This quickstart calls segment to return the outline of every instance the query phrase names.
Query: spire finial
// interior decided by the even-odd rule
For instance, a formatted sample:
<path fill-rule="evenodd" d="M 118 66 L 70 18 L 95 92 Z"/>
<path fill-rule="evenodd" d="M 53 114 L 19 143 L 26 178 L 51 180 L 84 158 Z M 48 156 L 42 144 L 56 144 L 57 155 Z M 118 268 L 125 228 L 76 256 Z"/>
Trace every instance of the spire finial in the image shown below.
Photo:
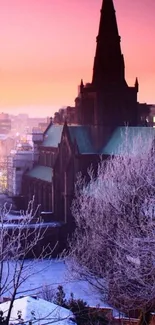
<path fill-rule="evenodd" d="M 135 86 L 137 93 L 139 90 L 139 84 L 137 76 L 135 82 Z"/>
<path fill-rule="evenodd" d="M 84 86 L 83 79 L 81 79 L 80 88 L 80 92 L 82 93 Z"/>

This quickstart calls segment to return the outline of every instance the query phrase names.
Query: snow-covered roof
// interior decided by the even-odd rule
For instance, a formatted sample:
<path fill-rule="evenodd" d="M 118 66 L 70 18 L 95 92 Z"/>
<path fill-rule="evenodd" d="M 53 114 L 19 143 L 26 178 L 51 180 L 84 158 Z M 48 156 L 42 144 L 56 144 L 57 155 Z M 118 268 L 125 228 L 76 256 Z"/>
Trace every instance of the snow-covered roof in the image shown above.
<path fill-rule="evenodd" d="M 103 294 L 101 297 L 97 290 L 93 289 L 87 281 L 81 281 L 74 278 L 68 271 L 66 265 L 63 260 L 51 259 L 42 259 L 40 260 L 25 260 L 25 267 L 31 270 L 30 272 L 31 276 L 27 278 L 27 280 L 21 284 L 18 290 L 17 294 L 18 298 L 20 295 L 25 293 L 30 295 L 34 294 L 42 297 L 42 290 L 46 285 L 52 292 L 56 292 L 58 285 L 62 285 L 64 289 L 66 295 L 66 299 L 70 299 L 70 293 L 73 292 L 75 299 L 81 299 L 85 301 L 90 307 L 94 307 L 106 309 L 112 309 L 113 313 L 113 317 L 125 316 L 116 309 L 111 306 L 105 301 L 103 299 Z M 14 263 L 10 261 L 9 265 L 10 269 L 9 277 L 8 281 L 11 281 L 14 273 Z M 12 294 L 12 290 L 11 290 L 7 292 L 6 291 L 5 296 Z M 4 263 L 5 267 L 8 266 Z M 21 309 L 21 303 L 20 305 L 20 311 Z M 0 305 L 0 311 L 2 306 Z M 42 325 L 42 323 L 38 324 Z M 72 323 L 69 324 L 72 325 Z"/>
<path fill-rule="evenodd" d="M 73 313 L 69 310 L 65 308 L 56 305 L 43 299 L 38 298 L 35 296 L 24 296 L 26 297 L 19 298 L 14 301 L 9 322 L 11 324 L 21 324 L 19 323 L 25 324 L 23 323 L 28 324 L 29 322 L 30 321 L 36 325 L 42 325 L 47 324 L 49 325 L 54 323 L 57 325 L 73 325 L 76 323 L 72 320 L 74 319 Z M 7 316 L 8 309 L 11 301 L 7 301 L 7 302 L 0 304 L 0 310 L 2 310 L 4 316 Z M 18 315 L 19 311 L 21 314 L 21 323 L 19 320 Z"/>
<path fill-rule="evenodd" d="M 50 222 L 39 222 L 41 223 L 37 222 L 38 223 L 34 222 L 26 224 L 23 227 L 23 224 L 18 223 L 18 220 L 17 223 L 15 221 L 19 219 L 14 219 L 13 222 L 7 222 L 1 223 L 0 221 L 0 229 L 3 225 L 3 228 L 17 228 L 15 227 L 21 228 L 25 227 L 25 229 L 28 228 L 28 229 L 39 228 L 39 229 L 42 228 L 51 227 L 49 228 L 61 227 L 62 225 L 62 223 L 56 221 Z"/>
<path fill-rule="evenodd" d="M 11 212 L 5 215 L 3 219 L 4 223 L 2 224 L 0 221 L 0 227 L 3 225 L 4 228 L 10 228 L 23 227 L 23 224 L 19 222 L 21 222 L 25 220 L 26 216 L 21 213 L 19 212 L 21 211 L 15 211 L 15 213 L 11 213 Z M 61 227 L 62 225 L 62 223 L 57 221 L 52 221 L 44 222 L 44 221 L 41 217 L 40 221 L 35 217 L 36 216 L 32 217 L 31 216 L 27 219 L 31 218 L 31 223 L 27 222 L 26 224 L 25 222 L 25 227 L 30 228 L 38 227 L 41 228 L 50 227 L 52 228 L 57 227 Z M 51 216 L 51 212 L 41 212 L 42 216 L 49 213 Z"/>

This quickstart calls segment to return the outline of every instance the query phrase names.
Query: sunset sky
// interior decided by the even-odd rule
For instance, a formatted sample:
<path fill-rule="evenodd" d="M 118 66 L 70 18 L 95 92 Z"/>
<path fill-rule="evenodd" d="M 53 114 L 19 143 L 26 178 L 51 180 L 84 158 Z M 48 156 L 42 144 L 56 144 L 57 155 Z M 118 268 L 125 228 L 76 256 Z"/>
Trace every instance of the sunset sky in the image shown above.
<path fill-rule="evenodd" d="M 31 116 L 39 116 L 52 115 L 59 108 L 66 105 L 73 105 L 77 92 L 77 87 L 82 77 L 85 83 L 91 81 L 96 38 L 98 31 L 101 4 L 103 0 L 0 0 L 0 110 L 4 112 L 14 113 L 14 114 L 26 112 Z M 142 102 L 155 103 L 155 0 L 114 0 L 119 30 L 122 41 L 122 51 L 125 57 L 126 71 L 126 78 L 129 85 L 133 85 L 136 75 L 139 79 L 140 87 L 138 100 Z"/>

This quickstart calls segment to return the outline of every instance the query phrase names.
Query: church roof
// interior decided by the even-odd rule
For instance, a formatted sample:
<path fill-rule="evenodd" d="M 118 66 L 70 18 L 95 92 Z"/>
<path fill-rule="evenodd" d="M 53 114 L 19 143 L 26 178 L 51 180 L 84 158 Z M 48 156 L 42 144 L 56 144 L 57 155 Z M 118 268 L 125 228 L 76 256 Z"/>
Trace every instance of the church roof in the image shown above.
<path fill-rule="evenodd" d="M 52 180 L 53 169 L 50 167 L 38 165 L 37 166 L 33 166 L 35 167 L 33 168 L 24 175 L 26 175 L 32 178 L 35 178 L 48 182 L 50 182 L 51 184 Z"/>
<path fill-rule="evenodd" d="M 128 153 L 132 153 L 133 143 L 134 145 L 135 138 L 139 137 L 143 140 L 141 141 L 145 143 L 147 142 L 145 141 L 150 139 L 153 141 L 155 138 L 155 128 L 149 127 L 142 127 L 138 126 L 140 127 L 118 127 L 115 129 L 106 145 L 101 149 L 100 154 L 107 155 L 123 155 L 128 151 Z M 124 141 L 126 137 L 128 139 L 127 144 L 128 142 L 128 149 L 124 146 Z M 140 148 L 137 149 L 140 150 Z M 149 146 L 148 149 L 149 151 Z"/>
<path fill-rule="evenodd" d="M 52 125 L 45 131 L 44 135 L 44 139 L 42 143 L 42 146 L 47 147 L 52 147 L 57 148 L 59 143 L 60 143 L 63 127 L 63 125 Z"/>
<path fill-rule="evenodd" d="M 71 140 L 74 143 L 75 140 L 78 146 L 79 152 L 81 154 L 94 154 L 95 152 L 92 143 L 91 131 L 91 127 L 87 126 L 68 126 L 68 128 Z"/>
<path fill-rule="evenodd" d="M 135 138 L 140 137 L 142 138 L 142 142 L 145 143 L 147 138 L 148 139 L 155 140 L 155 128 L 149 127 L 118 127 L 114 130 L 106 144 L 99 150 L 96 150 L 93 144 L 93 140 L 91 135 L 92 127 L 86 126 L 68 126 L 70 137 L 73 144 L 76 140 L 76 142 L 80 154 L 85 154 L 108 155 L 124 155 L 127 151 L 131 153 L 133 152 L 133 146 L 135 139 Z M 128 150 L 124 145 L 124 139 L 126 138 L 128 139 L 127 144 L 128 142 Z M 137 149 L 140 150 L 140 148 Z"/>

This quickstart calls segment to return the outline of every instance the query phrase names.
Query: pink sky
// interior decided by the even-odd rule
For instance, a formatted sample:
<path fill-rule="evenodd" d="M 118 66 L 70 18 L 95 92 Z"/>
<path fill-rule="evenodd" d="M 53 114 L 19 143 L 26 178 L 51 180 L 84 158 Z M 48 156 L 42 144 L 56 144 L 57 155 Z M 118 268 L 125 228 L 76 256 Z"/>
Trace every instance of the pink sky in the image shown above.
<path fill-rule="evenodd" d="M 98 31 L 101 4 L 103 0 L 0 0 L 0 107 L 1 111 L 16 113 L 28 112 L 31 115 L 52 115 L 60 107 L 67 105 L 73 105 L 77 92 L 77 87 L 82 77 L 85 83 L 91 81 L 92 74 L 93 60 L 96 46 L 95 42 Z M 126 69 L 126 78 L 129 85 L 133 85 L 136 75 L 139 79 L 140 87 L 138 100 L 142 102 L 155 103 L 155 21 L 154 17 L 155 9 L 155 0 L 114 0 L 119 30 L 122 41 L 122 51 L 125 57 Z"/>

